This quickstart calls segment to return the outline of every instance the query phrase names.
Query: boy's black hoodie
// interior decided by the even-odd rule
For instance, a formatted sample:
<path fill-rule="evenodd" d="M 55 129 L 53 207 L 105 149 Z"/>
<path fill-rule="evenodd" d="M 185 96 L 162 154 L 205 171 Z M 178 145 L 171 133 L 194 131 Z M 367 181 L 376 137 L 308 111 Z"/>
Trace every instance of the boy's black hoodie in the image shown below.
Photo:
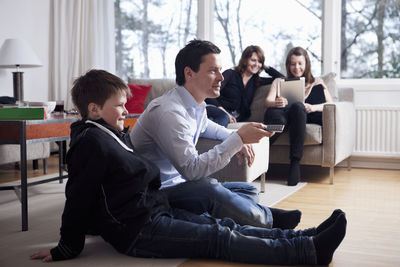
<path fill-rule="evenodd" d="M 53 260 L 61 260 L 76 257 L 83 250 L 86 232 L 94 230 L 120 252 L 124 253 L 131 247 L 140 231 L 155 213 L 162 211 L 168 212 L 169 208 L 167 197 L 158 190 L 161 184 L 159 174 L 159 169 L 151 162 L 133 152 L 129 152 L 108 134 L 96 126 L 82 120 L 71 124 L 71 142 L 70 149 L 67 154 L 68 174 L 69 178 L 66 187 L 66 201 L 62 218 L 62 225 L 60 231 L 61 236 L 58 246 L 50 250 Z M 95 121 L 110 130 L 124 143 L 130 148 L 133 148 L 128 134 L 117 130 L 106 123 L 103 119 Z"/>

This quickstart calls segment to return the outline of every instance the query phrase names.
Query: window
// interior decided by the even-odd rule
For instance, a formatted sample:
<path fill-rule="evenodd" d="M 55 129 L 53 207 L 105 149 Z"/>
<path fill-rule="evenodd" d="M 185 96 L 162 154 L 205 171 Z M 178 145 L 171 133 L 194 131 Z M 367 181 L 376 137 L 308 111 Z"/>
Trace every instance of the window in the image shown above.
<path fill-rule="evenodd" d="M 195 38 L 197 30 L 197 0 L 143 0 L 139 1 L 127 0 L 115 0 L 116 67 L 117 74 L 122 78 L 127 79 L 127 77 L 138 78 L 175 78 L 175 72 L 174 63 L 177 52 L 190 40 Z"/>
<path fill-rule="evenodd" d="M 259 45 L 264 51 L 266 60 L 265 64 L 273 67 L 285 74 L 285 61 L 288 51 L 295 46 L 300 46 L 304 48 L 308 51 L 311 61 L 312 73 L 316 76 L 321 75 L 321 29 L 322 25 L 321 18 L 321 0 L 282 0 L 278 1 L 242 0 L 215 0 L 215 19 L 214 23 L 215 35 L 215 43 L 222 49 L 223 67 L 225 69 L 230 68 L 238 64 L 242 51 L 249 45 Z"/>
<path fill-rule="evenodd" d="M 400 0 L 342 0 L 342 24 L 341 47 L 341 78 L 400 78 L 400 15 Z"/>
<path fill-rule="evenodd" d="M 222 49 L 223 68 L 227 69 L 237 65 L 242 51 L 249 45 L 256 44 L 263 48 L 266 58 L 266 64 L 272 66 L 285 73 L 284 63 L 288 50 L 294 46 L 301 46 L 307 50 L 311 59 L 313 76 L 321 76 L 322 54 L 322 0 L 317 0 L 215 0 L 214 19 L 214 42 Z M 116 32 L 116 61 L 117 73 L 120 77 L 153 78 L 174 77 L 174 60 L 177 53 L 188 41 L 196 37 L 198 0 L 115 0 Z M 338 55 L 326 58 L 325 63 L 340 62 L 340 78 L 400 78 L 400 4 L 400 0 L 335 0 L 342 3 L 341 13 L 329 8 L 325 11 L 331 13 L 334 18 L 341 18 L 341 35 L 327 32 L 328 38 L 323 41 L 338 44 L 333 46 Z M 340 44 L 341 48 L 335 49 Z M 332 32 L 336 32 L 335 26 Z"/>

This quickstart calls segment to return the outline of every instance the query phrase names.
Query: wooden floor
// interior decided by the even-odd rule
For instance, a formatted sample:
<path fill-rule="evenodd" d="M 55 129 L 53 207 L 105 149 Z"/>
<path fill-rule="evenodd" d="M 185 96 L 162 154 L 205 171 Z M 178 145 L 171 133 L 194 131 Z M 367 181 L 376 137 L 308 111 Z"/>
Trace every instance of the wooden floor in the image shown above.
<path fill-rule="evenodd" d="M 325 168 L 307 166 L 302 168 L 303 181 L 309 182 L 306 187 L 274 206 L 283 209 L 300 209 L 303 213 L 301 222 L 297 229 L 301 229 L 316 226 L 332 213 L 333 209 L 340 208 L 345 211 L 348 222 L 346 237 L 334 255 L 333 261 L 329 266 L 342 267 L 354 267 L 358 266 L 379 267 L 383 266 L 400 267 L 400 171 L 390 170 L 360 169 L 353 168 L 350 172 L 345 168 L 336 168 L 334 185 L 329 185 L 329 171 Z M 200 267 L 257 266 L 257 265 L 238 264 L 227 262 L 204 260 L 188 260 L 179 267 Z M 272 166 L 268 177 L 285 177 L 284 173 L 280 172 L 285 166 Z"/>
<path fill-rule="evenodd" d="M 366 266 L 370 267 L 391 266 L 400 266 L 400 171 L 392 170 L 358 169 L 353 168 L 350 172 L 343 168 L 335 168 L 335 185 L 329 185 L 329 174 L 327 169 L 307 166 L 302 168 L 302 180 L 308 182 L 307 186 L 275 206 L 284 209 L 300 209 L 303 214 L 299 229 L 316 226 L 332 213 L 333 209 L 340 208 L 346 212 L 348 223 L 347 234 L 343 242 L 336 252 L 333 261 L 330 266 L 341 267 Z M 194 260 L 185 261 L 180 267 L 216 267 L 239 266 L 258 266 L 211 260 Z M 2 165 L 0 169 L 0 183 L 10 180 L 19 178 L 19 172 L 13 169 L 13 165 Z M 271 166 L 267 179 L 286 176 L 280 171 L 285 169 L 285 166 Z M 49 172 L 58 172 L 57 159 L 53 156 L 49 161 Z M 29 177 L 42 175 L 42 170 L 28 172 Z"/>

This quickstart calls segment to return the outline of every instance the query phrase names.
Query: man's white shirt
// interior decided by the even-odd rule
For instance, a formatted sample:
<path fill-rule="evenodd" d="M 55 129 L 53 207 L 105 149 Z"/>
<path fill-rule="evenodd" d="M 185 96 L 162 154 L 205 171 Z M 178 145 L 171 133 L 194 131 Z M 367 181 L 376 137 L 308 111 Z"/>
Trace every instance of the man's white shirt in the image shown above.
<path fill-rule="evenodd" d="M 213 122 L 207 118 L 205 102 L 198 104 L 190 93 L 183 86 L 179 86 L 152 101 L 141 115 L 131 131 L 130 138 L 136 152 L 150 160 L 158 166 L 161 174 L 162 188 L 175 185 L 183 182 L 186 180 L 193 180 L 208 176 L 226 166 L 234 155 L 241 150 L 243 144 L 239 135 Z M 224 141 L 210 150 L 199 155 L 196 146 L 199 137 L 203 137 Z"/>

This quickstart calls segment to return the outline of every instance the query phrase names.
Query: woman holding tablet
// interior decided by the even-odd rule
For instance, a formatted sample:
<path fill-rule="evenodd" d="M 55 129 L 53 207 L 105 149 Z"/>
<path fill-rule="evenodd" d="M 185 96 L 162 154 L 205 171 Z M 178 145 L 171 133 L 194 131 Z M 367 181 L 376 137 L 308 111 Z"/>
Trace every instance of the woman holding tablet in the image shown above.
<path fill-rule="evenodd" d="M 290 138 L 290 167 L 288 181 L 288 185 L 293 186 L 299 182 L 300 178 L 300 161 L 302 157 L 306 123 L 313 123 L 322 125 L 322 116 L 323 104 L 332 102 L 332 98 L 326 86 L 321 78 L 314 78 L 311 72 L 311 66 L 309 57 L 306 50 L 300 47 L 295 47 L 290 50 L 286 59 L 286 64 L 287 78 L 291 79 L 296 78 L 304 77 L 305 81 L 304 103 L 288 98 L 281 96 L 279 86 L 281 78 L 279 78 L 273 81 L 271 88 L 266 98 L 266 105 L 268 108 L 264 116 L 264 124 L 281 124 L 286 126 L 285 129 L 288 129 Z M 271 145 L 279 136 L 277 132 L 270 140 Z"/>

